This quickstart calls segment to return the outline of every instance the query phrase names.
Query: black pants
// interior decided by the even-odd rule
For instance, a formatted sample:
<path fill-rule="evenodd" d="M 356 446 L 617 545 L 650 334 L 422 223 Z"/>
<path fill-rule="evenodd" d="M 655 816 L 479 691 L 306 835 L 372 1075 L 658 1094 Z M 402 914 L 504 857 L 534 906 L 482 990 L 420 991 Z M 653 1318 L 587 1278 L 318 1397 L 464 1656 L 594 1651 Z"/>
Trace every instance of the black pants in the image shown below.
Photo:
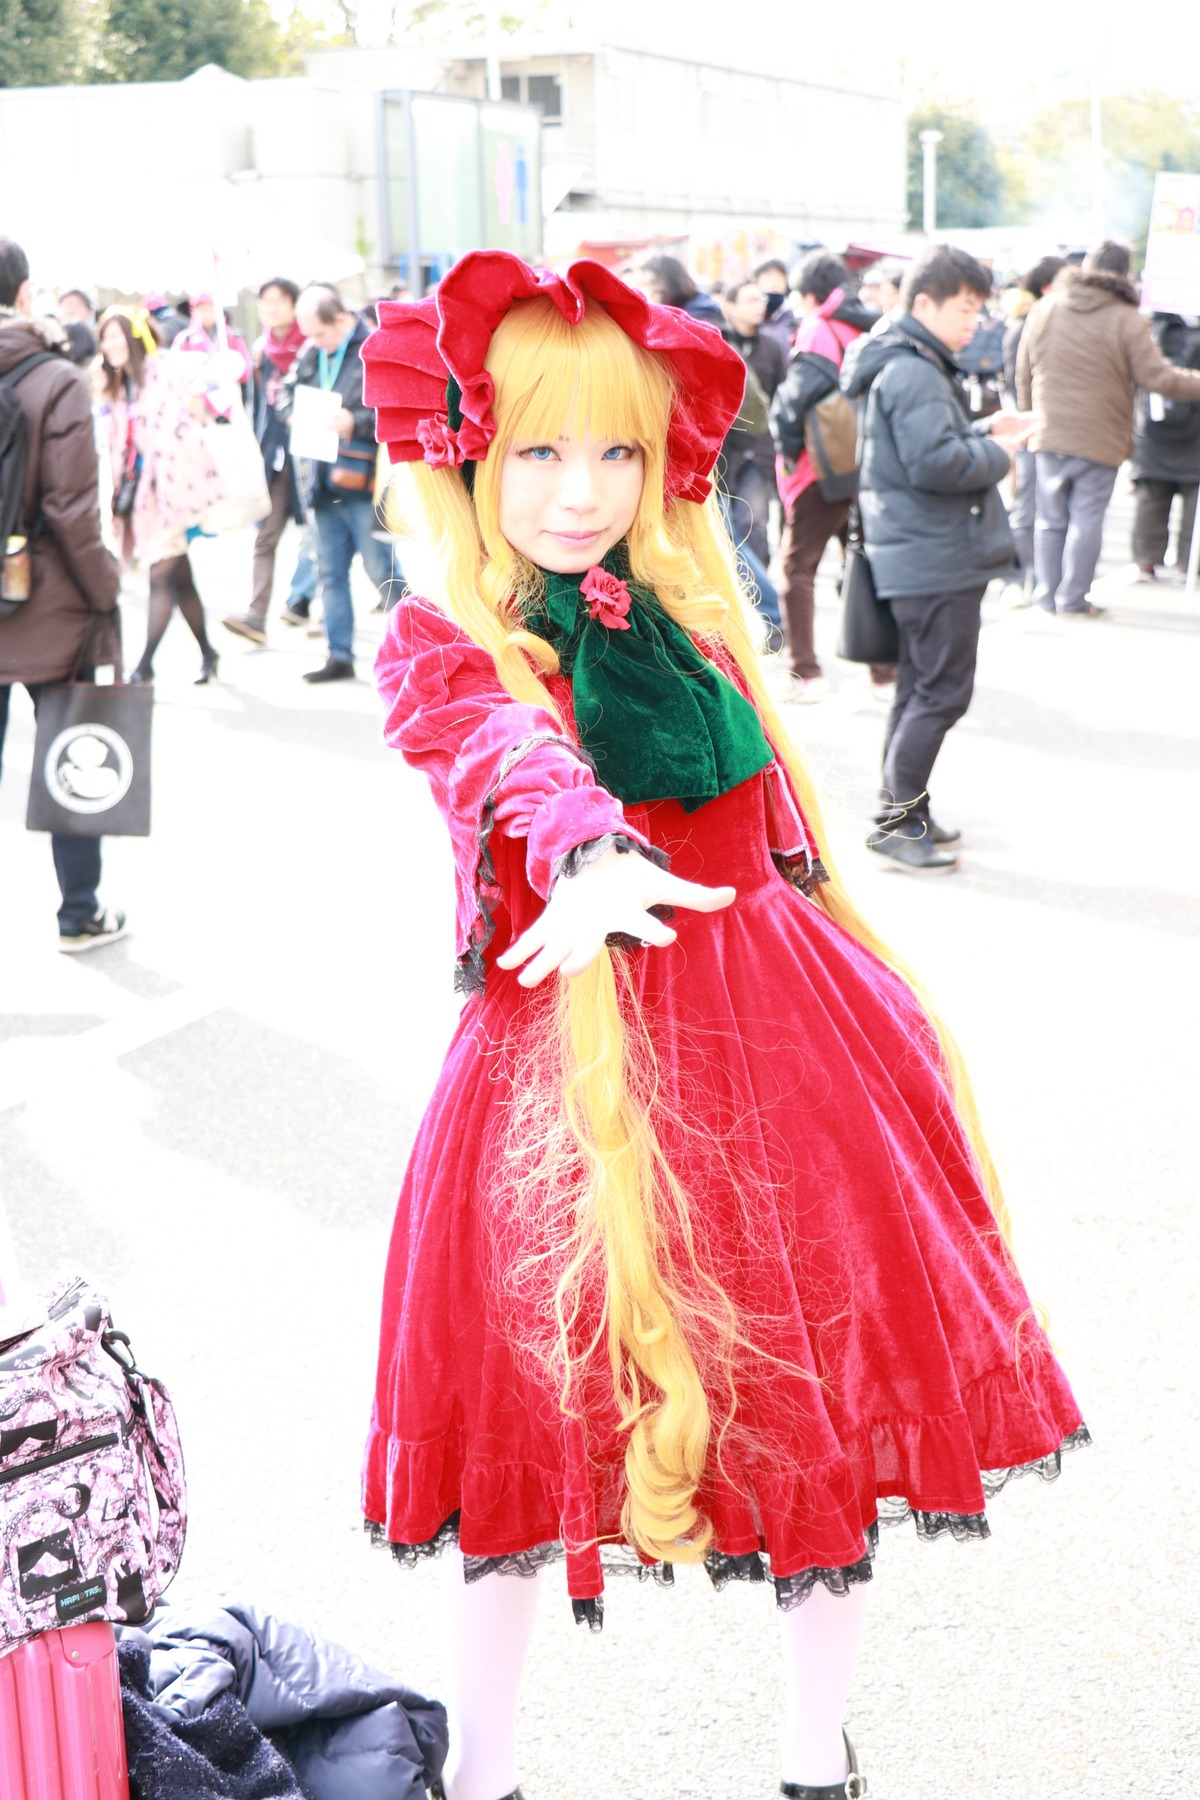
<path fill-rule="evenodd" d="M 966 590 L 927 597 L 891 598 L 890 603 L 899 628 L 900 649 L 895 698 L 886 729 L 879 823 L 896 824 L 908 819 L 922 828 L 929 819 L 929 782 L 946 733 L 966 712 L 973 692 L 984 585 Z"/>
<path fill-rule="evenodd" d="M 1175 557 L 1176 566 L 1183 571 L 1187 568 L 1196 511 L 1198 486 L 1196 482 L 1171 481 L 1140 477 L 1134 484 L 1136 497 L 1132 536 L 1134 560 L 1144 567 L 1164 566 L 1167 561 L 1170 518 L 1173 501 L 1178 494 L 1181 502 Z"/>
<path fill-rule="evenodd" d="M 101 840 L 97 838 L 51 834 L 51 844 L 54 864 L 61 892 L 61 905 L 57 915 L 60 932 L 65 935 L 73 934 L 95 916 L 99 909 L 97 891 L 101 876 Z M 0 684 L 0 760 L 2 756 L 9 712 L 10 685 Z M 36 711 L 42 684 L 26 684 Z"/>

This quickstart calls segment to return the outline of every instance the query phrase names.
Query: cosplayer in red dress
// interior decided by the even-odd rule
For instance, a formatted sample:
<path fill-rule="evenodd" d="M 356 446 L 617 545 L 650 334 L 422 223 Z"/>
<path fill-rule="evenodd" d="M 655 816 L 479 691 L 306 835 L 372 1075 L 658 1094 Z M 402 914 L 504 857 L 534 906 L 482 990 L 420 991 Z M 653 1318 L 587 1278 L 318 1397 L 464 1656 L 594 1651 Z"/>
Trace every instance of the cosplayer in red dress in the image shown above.
<path fill-rule="evenodd" d="M 576 1612 L 598 1625 L 606 1561 L 704 1560 L 715 1580 L 770 1577 L 794 1635 L 797 1686 L 844 1651 L 849 1676 L 880 1519 L 913 1517 L 919 1535 L 985 1536 L 984 1498 L 1016 1470 L 1056 1474 L 1063 1446 L 1087 1440 L 1078 1407 L 1031 1309 L 956 1107 L 942 1043 L 908 983 L 859 938 L 810 830 L 811 804 L 739 637 L 745 625 L 689 626 L 686 594 L 669 605 L 638 578 L 650 554 L 643 510 L 616 544 L 605 482 L 632 494 L 631 455 L 654 481 L 654 444 L 627 444 L 581 396 L 578 359 L 564 391 L 591 431 L 528 437 L 532 387 L 507 319 L 543 320 L 547 370 L 567 327 L 615 321 L 635 356 L 663 364 L 671 382 L 654 517 L 706 575 L 707 476 L 740 392 L 741 364 L 704 325 L 644 301 L 595 264 L 540 278 L 500 252 L 463 260 L 429 303 L 381 308 L 381 329 L 366 348 L 367 388 L 395 460 L 425 459 L 426 517 L 443 548 L 475 507 L 485 569 L 498 533 L 493 499 L 479 489 L 489 453 L 524 461 L 511 480 L 552 484 L 559 531 L 523 540 L 522 489 L 507 490 L 512 550 L 525 552 L 515 596 L 476 613 L 411 598 L 394 609 L 377 667 L 390 742 L 428 776 L 456 848 L 460 982 L 469 995 L 407 1167 L 385 1280 L 378 1384 L 364 1477 L 364 1515 L 402 1559 L 454 1542 L 466 1581 L 502 1597 L 529 1584 L 503 1580 L 563 1554 Z M 681 1439 L 702 1390 L 704 1460 L 663 1538 L 637 1523 L 638 1466 L 669 1487 L 670 1445 L 631 1463 L 630 1441 L 675 1378 L 658 1373 L 655 1330 L 619 1327 L 625 1271 L 645 1264 L 685 1349 Z M 612 1151 L 595 1102 L 581 1134 L 569 1098 L 589 1061 L 582 1005 L 587 908 L 600 904 L 626 1048 L 631 1110 L 652 1132 Z M 842 1690 L 835 1715 L 817 1721 L 791 1696 L 782 1792 L 824 1797 L 866 1792 L 841 1732 Z M 449 1800 L 497 1800 L 516 1783 L 505 1721 L 472 1722 L 471 1680 L 460 1678 Z M 603 1211 L 611 1166 L 640 1153 L 650 1164 L 648 1250 L 629 1259 L 625 1216 Z M 517 438 L 504 425 L 511 392 L 526 406 Z M 599 490 L 567 487 L 590 454 Z"/>

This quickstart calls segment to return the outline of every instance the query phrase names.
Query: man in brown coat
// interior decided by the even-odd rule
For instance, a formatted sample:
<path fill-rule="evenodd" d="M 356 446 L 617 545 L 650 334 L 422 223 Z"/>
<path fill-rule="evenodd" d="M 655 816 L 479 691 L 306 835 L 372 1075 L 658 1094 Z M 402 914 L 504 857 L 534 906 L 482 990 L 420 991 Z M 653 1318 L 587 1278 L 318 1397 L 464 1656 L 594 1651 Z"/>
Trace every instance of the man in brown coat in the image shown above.
<path fill-rule="evenodd" d="M 1020 410 L 1031 410 L 1044 421 L 1031 441 L 1037 468 L 1037 512 L 1034 543 L 1035 603 L 1047 611 L 1097 618 L 1104 611 L 1087 597 L 1100 553 L 1104 517 L 1120 464 L 1131 454 L 1135 396 L 1139 389 L 1183 401 L 1200 402 L 1200 373 L 1178 368 L 1165 358 L 1153 339 L 1149 321 L 1138 312 L 1138 290 L 1130 278 L 1131 256 L 1127 246 L 1107 240 L 1087 255 L 1080 272 L 1065 271 L 1031 312 L 1021 338 L 1017 362 L 1017 400 Z"/>
<path fill-rule="evenodd" d="M 12 684 L 20 681 L 29 689 L 36 709 L 43 684 L 65 680 L 80 666 L 120 661 L 117 621 L 119 574 L 116 562 L 102 542 L 98 503 L 98 476 L 90 397 L 86 380 L 70 360 L 70 345 L 55 321 L 33 319 L 29 264 L 20 246 L 0 236 L 0 379 L 34 356 L 45 357 L 18 376 L 13 387 L 29 427 L 29 445 L 19 533 L 28 539 L 30 594 L 0 624 L 0 748 L 2 752 Z M 101 868 L 100 839 L 53 835 L 51 843 L 62 899 L 58 915 L 61 950 L 82 951 L 124 935 L 125 915 L 100 907 L 97 894 Z"/>

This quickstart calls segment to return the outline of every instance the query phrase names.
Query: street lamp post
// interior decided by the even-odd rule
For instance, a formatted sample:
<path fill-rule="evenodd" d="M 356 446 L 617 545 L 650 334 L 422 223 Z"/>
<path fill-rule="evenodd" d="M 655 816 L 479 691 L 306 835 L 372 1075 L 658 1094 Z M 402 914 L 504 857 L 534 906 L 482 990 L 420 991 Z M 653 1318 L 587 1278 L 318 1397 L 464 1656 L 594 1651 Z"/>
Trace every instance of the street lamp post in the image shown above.
<path fill-rule="evenodd" d="M 927 129 L 918 133 L 923 155 L 923 232 L 930 237 L 936 232 L 937 194 L 937 147 L 943 140 L 944 133 L 935 129 Z"/>
<path fill-rule="evenodd" d="M 501 63 L 500 56 L 500 9 L 499 0 L 487 0 L 484 8 L 487 45 L 485 64 L 487 98 L 492 101 L 499 101 L 502 97 Z"/>
<path fill-rule="evenodd" d="M 1101 104 L 1099 81 L 1095 58 L 1090 67 L 1089 89 L 1092 204 L 1092 233 L 1094 241 L 1098 242 L 1104 237 L 1105 223 L 1104 166 Z"/>

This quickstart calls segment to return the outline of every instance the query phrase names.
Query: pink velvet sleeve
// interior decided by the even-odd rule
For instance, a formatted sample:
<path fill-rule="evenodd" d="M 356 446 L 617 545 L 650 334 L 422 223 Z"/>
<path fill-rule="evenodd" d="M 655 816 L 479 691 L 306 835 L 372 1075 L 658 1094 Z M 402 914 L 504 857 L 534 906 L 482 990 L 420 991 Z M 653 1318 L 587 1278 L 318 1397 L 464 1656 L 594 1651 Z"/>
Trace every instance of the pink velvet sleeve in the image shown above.
<path fill-rule="evenodd" d="M 627 823 L 621 804 L 598 783 L 589 759 L 548 708 L 514 701 L 500 683 L 491 657 L 434 605 L 415 599 L 395 607 L 376 664 L 376 680 L 387 706 L 385 739 L 426 775 L 452 836 L 462 900 L 479 885 L 481 855 L 494 828 L 526 841 L 526 869 L 530 887 L 544 898 L 551 892 L 557 863 L 580 844 L 613 833 L 646 846 L 646 840 Z"/>

